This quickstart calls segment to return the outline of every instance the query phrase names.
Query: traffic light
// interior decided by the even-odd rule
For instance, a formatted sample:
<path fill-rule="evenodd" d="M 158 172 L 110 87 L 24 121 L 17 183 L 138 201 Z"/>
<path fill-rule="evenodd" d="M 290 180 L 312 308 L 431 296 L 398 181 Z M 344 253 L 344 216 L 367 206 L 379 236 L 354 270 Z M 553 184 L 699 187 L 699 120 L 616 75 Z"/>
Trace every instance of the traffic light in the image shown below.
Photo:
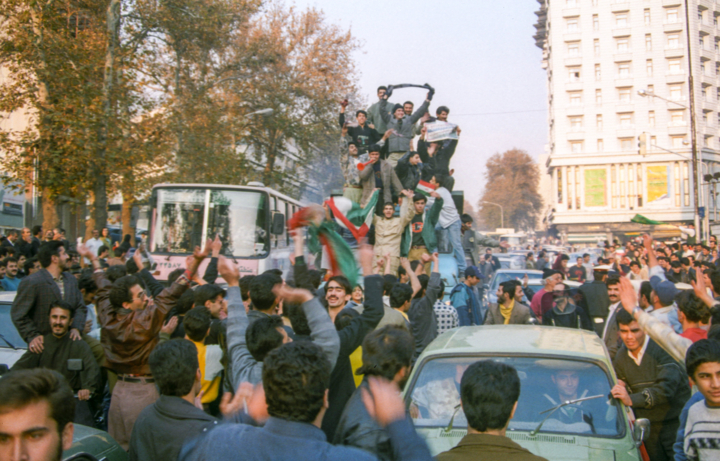
<path fill-rule="evenodd" d="M 645 156 L 647 153 L 647 133 L 644 132 L 639 135 L 638 140 L 639 155 Z"/>

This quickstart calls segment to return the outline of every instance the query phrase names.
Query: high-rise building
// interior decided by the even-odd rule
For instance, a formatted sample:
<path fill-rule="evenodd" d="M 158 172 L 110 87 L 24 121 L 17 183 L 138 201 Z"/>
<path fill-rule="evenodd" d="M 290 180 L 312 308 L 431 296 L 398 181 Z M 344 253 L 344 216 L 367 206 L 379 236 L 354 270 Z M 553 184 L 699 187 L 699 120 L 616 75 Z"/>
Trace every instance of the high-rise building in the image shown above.
<path fill-rule="evenodd" d="M 694 86 L 695 115 L 700 175 L 720 171 L 720 101 L 720 29 L 718 25 L 720 3 L 713 0 L 689 0 L 690 44 L 687 39 L 684 0 L 538 0 L 541 6 L 538 15 L 536 43 L 543 51 L 542 66 L 547 70 L 549 134 L 547 172 L 552 176 L 552 195 L 544 198 L 553 205 L 552 224 L 571 241 L 605 235 L 633 234 L 643 227 L 630 221 L 635 214 L 672 224 L 691 223 L 694 218 L 693 178 L 691 156 L 689 69 L 688 52 L 691 57 Z M 712 188 L 700 183 L 700 205 L 709 205 L 710 220 L 715 220 Z M 639 142 L 642 133 L 646 139 L 646 153 L 640 153 Z"/>

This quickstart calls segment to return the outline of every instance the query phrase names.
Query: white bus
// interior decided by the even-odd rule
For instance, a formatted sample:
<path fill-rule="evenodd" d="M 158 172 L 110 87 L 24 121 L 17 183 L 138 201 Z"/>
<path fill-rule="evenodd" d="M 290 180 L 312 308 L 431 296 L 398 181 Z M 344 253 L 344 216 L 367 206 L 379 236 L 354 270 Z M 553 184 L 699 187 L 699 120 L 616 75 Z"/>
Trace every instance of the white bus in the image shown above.
<path fill-rule="evenodd" d="M 223 243 L 221 253 L 235 262 L 239 267 L 241 276 L 258 274 L 274 267 L 287 272 L 290 266 L 289 257 L 292 247 L 291 236 L 287 233 L 285 222 L 302 207 L 300 202 L 261 184 L 252 182 L 245 186 L 202 184 L 158 184 L 152 189 L 149 238 L 149 249 L 155 261 L 158 280 L 166 281 L 170 272 L 178 268 L 185 267 L 185 260 L 195 246 L 203 247 L 203 242 L 218 235 Z M 198 272 L 203 275 L 209 261 L 208 257 Z"/>

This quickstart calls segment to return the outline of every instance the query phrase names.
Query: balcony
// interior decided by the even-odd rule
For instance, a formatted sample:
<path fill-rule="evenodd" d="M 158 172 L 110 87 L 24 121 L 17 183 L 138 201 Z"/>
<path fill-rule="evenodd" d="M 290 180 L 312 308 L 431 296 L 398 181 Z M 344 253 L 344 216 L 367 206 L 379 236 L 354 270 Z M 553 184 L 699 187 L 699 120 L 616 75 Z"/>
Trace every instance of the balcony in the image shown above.
<path fill-rule="evenodd" d="M 565 66 L 568 67 L 574 67 L 582 65 L 582 56 L 577 55 L 577 56 L 570 57 L 566 57 L 564 61 Z"/>
<path fill-rule="evenodd" d="M 682 5 L 682 0 L 663 0 L 662 2 L 662 6 L 665 7 L 678 6 Z"/>
<path fill-rule="evenodd" d="M 621 102 L 616 106 L 615 110 L 617 113 L 634 112 L 635 108 L 634 109 L 634 104 L 627 102 Z"/>
<path fill-rule="evenodd" d="M 564 108 L 565 110 L 565 115 L 570 116 L 577 116 L 584 115 L 585 113 L 585 109 L 584 105 L 580 104 L 582 105 L 568 105 Z"/>
<path fill-rule="evenodd" d="M 704 21 L 700 22 L 699 27 L 700 34 L 708 36 L 714 36 L 716 32 L 716 30 L 714 24 L 706 22 L 707 21 Z"/>
<path fill-rule="evenodd" d="M 580 80 L 576 82 L 569 82 L 565 84 L 565 90 L 568 91 L 579 91 L 583 89 L 583 84 Z"/>
<path fill-rule="evenodd" d="M 614 82 L 616 87 L 629 87 L 633 86 L 633 79 L 630 75 L 629 77 L 620 78 L 616 78 Z"/>
<path fill-rule="evenodd" d="M 701 110 L 704 112 L 715 112 L 717 109 L 717 103 L 712 101 L 709 101 L 701 100 L 699 105 L 700 105 Z"/>
<path fill-rule="evenodd" d="M 634 137 L 638 134 L 634 126 L 635 125 L 622 125 L 617 127 L 616 133 L 616 137 L 621 138 L 629 138 Z"/>
<path fill-rule="evenodd" d="M 663 28 L 664 32 L 679 32 L 683 30 L 684 28 L 684 23 L 679 20 L 678 20 L 674 22 L 668 22 L 664 23 Z"/>
<path fill-rule="evenodd" d="M 687 135 L 688 131 L 688 129 L 687 124 L 682 126 L 674 126 L 669 123 L 668 126 L 668 135 L 672 136 L 676 136 Z"/>
<path fill-rule="evenodd" d="M 715 60 L 715 52 L 716 51 L 703 48 L 699 48 L 700 53 L 700 57 L 702 61 L 711 61 Z"/>
<path fill-rule="evenodd" d="M 576 8 L 575 7 L 571 8 L 564 8 L 562 11 L 562 16 L 565 17 L 574 17 L 579 16 L 581 11 L 580 8 Z"/>
<path fill-rule="evenodd" d="M 612 36 L 615 37 L 627 37 L 631 35 L 631 28 L 627 27 L 623 27 L 621 28 L 616 28 L 612 30 Z"/>
<path fill-rule="evenodd" d="M 666 83 L 670 84 L 683 83 L 687 81 L 687 75 L 683 72 L 678 72 L 676 73 L 670 73 L 666 74 Z"/>
<path fill-rule="evenodd" d="M 624 52 L 620 53 L 615 53 L 612 59 L 616 62 L 621 62 L 632 61 L 633 56 L 632 53 L 627 52 Z"/>
<path fill-rule="evenodd" d="M 616 12 L 620 12 L 629 11 L 630 7 L 630 2 L 628 1 L 616 1 L 611 4 L 611 12 L 616 13 Z"/>
<path fill-rule="evenodd" d="M 667 47 L 665 48 L 664 53 L 666 58 L 670 58 L 683 57 L 685 49 L 680 46 L 678 46 L 673 48 Z"/>
<path fill-rule="evenodd" d="M 563 41 L 568 42 L 576 41 L 580 41 L 582 38 L 582 33 L 580 32 L 569 32 L 564 34 L 563 35 Z"/>
<path fill-rule="evenodd" d="M 567 137 L 568 141 L 581 141 L 585 139 L 585 135 L 584 131 L 572 131 L 571 129 L 571 131 L 567 133 Z"/>

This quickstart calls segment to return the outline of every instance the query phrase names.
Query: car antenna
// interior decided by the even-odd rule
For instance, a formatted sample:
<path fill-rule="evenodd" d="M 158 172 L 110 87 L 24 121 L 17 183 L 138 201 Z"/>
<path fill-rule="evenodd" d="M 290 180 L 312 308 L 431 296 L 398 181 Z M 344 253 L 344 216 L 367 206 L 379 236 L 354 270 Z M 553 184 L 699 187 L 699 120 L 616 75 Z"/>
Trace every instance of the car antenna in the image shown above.
<path fill-rule="evenodd" d="M 19 349 L 16 347 L 10 342 L 0 333 L 0 339 L 5 342 L 8 346 L 14 350 L 15 350 Z"/>

